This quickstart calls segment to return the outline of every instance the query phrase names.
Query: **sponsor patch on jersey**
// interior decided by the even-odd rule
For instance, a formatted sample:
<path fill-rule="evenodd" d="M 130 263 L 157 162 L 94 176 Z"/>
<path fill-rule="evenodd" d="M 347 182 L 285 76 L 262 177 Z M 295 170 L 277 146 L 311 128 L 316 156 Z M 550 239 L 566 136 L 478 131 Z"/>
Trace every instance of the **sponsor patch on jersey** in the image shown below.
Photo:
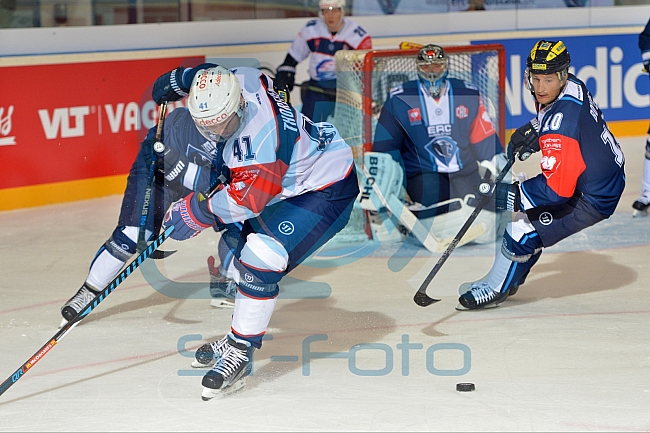
<path fill-rule="evenodd" d="M 539 217 L 539 222 L 543 225 L 547 226 L 551 224 L 553 221 L 553 217 L 551 213 L 547 212 L 543 212 Z"/>
<path fill-rule="evenodd" d="M 408 117 L 411 125 L 418 125 L 422 123 L 422 119 L 421 112 L 419 108 L 414 108 L 409 110 L 408 111 Z"/>
<path fill-rule="evenodd" d="M 541 150 L 547 150 L 549 151 L 554 150 L 558 150 L 558 151 L 562 149 L 562 141 L 560 138 L 554 137 L 543 136 L 540 141 L 541 143 Z"/>
<path fill-rule="evenodd" d="M 460 119 L 464 119 L 468 117 L 469 115 L 469 110 L 466 106 L 461 104 L 456 107 L 455 111 L 456 117 Z"/>

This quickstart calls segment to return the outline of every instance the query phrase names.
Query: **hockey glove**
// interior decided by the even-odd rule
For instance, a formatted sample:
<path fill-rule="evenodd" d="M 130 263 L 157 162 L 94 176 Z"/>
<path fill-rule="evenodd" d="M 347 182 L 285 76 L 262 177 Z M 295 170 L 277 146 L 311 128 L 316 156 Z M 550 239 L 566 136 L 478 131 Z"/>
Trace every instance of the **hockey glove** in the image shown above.
<path fill-rule="evenodd" d="M 514 182 L 513 184 L 505 183 L 495 183 L 489 180 L 485 180 L 478 185 L 478 192 L 481 196 L 494 198 L 496 210 L 504 211 L 517 212 L 525 210 L 521 204 L 521 200 L 519 188 L 519 182 Z"/>
<path fill-rule="evenodd" d="M 198 235 L 203 230 L 216 224 L 216 217 L 209 210 L 207 206 L 208 201 L 199 193 L 193 192 L 172 205 L 170 209 L 165 216 L 163 223 L 162 230 L 166 230 L 169 226 L 173 226 L 174 230 L 170 236 L 171 238 L 179 241 L 186 240 Z"/>
<path fill-rule="evenodd" d="M 285 88 L 292 92 L 295 84 L 295 78 L 296 68 L 293 66 L 286 65 L 282 65 L 277 68 L 276 76 L 274 80 L 275 87 L 280 89 Z"/>
<path fill-rule="evenodd" d="M 507 150 L 509 159 L 513 158 L 516 153 L 520 161 L 524 161 L 534 153 L 540 151 L 539 141 L 539 137 L 536 129 L 532 122 L 530 122 L 519 128 L 513 133 Z"/>
<path fill-rule="evenodd" d="M 170 146 L 167 146 L 160 142 L 156 142 L 154 145 L 154 150 L 158 156 L 158 171 L 163 175 L 167 182 L 172 182 L 177 181 L 182 182 L 184 176 L 188 168 L 189 164 L 187 157 L 176 149 Z"/>
<path fill-rule="evenodd" d="M 162 75 L 154 82 L 152 93 L 153 100 L 159 105 L 166 101 L 172 102 L 180 100 L 187 96 L 190 89 L 184 86 L 182 78 L 186 68 L 182 67 L 179 67 Z"/>

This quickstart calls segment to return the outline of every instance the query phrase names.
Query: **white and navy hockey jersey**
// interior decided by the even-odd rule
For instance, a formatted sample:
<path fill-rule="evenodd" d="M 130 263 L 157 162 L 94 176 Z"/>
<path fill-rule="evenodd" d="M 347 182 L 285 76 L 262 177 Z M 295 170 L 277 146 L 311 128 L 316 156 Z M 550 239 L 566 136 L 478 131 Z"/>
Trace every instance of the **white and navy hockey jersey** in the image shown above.
<path fill-rule="evenodd" d="M 299 63 L 311 54 L 309 65 L 309 74 L 312 79 L 318 81 L 336 79 L 335 52 L 341 50 L 363 50 L 372 48 L 371 36 L 363 28 L 348 18 L 344 17 L 344 22 L 341 28 L 335 35 L 331 34 L 327 26 L 322 19 L 310 20 L 301 30 L 289 49 L 288 54 Z"/>
<path fill-rule="evenodd" d="M 433 98 L 424 87 L 420 80 L 409 81 L 391 89 L 388 99 L 382 109 L 375 131 L 372 150 L 376 152 L 389 152 L 395 157 L 401 154 L 407 176 L 422 172 L 454 173 L 464 169 L 477 169 L 477 161 L 490 160 L 497 154 L 502 152 L 502 148 L 490 117 L 485 108 L 477 89 L 470 83 L 456 79 L 447 79 L 447 86 L 438 99 Z"/>
<path fill-rule="evenodd" d="M 209 201 L 209 209 L 225 223 L 239 222 L 252 218 L 262 212 L 267 205 L 306 193 L 323 189 L 347 177 L 355 167 L 351 149 L 341 137 L 335 127 L 328 123 L 314 123 L 285 102 L 273 89 L 272 80 L 257 69 L 246 67 L 231 69 L 240 82 L 246 105 L 244 120 L 238 131 L 226 142 L 222 152 L 223 160 L 230 170 L 231 181 L 227 187 L 217 192 Z M 356 197 L 358 189 L 349 193 Z"/>
<path fill-rule="evenodd" d="M 521 183 L 522 202 L 526 210 L 543 205 L 557 205 L 568 201 L 577 191 L 603 215 L 608 216 L 614 212 L 625 186 L 624 156 L 618 143 L 608 128 L 601 111 L 583 82 L 570 73 L 567 83 L 555 102 L 539 110 L 537 116 L 540 125 L 539 142 L 542 155 L 541 162 L 542 173 Z"/>

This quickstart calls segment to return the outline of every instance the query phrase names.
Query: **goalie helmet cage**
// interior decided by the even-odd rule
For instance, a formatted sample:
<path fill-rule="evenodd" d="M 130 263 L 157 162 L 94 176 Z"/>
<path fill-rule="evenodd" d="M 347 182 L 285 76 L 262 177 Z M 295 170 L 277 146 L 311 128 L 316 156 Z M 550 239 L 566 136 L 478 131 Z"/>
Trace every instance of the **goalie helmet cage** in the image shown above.
<path fill-rule="evenodd" d="M 341 50 L 336 52 L 337 86 L 337 100 L 334 122 L 342 136 L 352 148 L 356 163 L 363 164 L 363 153 L 371 150 L 374 130 L 382 108 L 391 88 L 407 81 L 418 79 L 416 59 L 419 48 L 411 49 L 377 50 Z M 480 92 L 485 107 L 493 122 L 501 143 L 505 146 L 505 114 L 506 110 L 505 95 L 505 50 L 502 44 L 480 44 L 478 45 L 454 46 L 443 47 L 449 60 L 448 77 L 461 79 L 473 83 Z M 350 242 L 362 240 L 372 236 L 367 217 L 362 209 L 355 208 L 348 224 L 336 237 L 339 241 Z"/>

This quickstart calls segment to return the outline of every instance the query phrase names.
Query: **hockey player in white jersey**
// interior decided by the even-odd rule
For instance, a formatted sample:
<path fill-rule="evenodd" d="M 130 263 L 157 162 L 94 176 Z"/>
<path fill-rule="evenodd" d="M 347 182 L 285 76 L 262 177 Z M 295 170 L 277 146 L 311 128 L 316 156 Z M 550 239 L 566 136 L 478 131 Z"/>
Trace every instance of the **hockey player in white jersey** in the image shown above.
<path fill-rule="evenodd" d="M 275 81 L 277 88 L 287 86 L 290 92 L 295 84 L 296 65 L 311 55 L 309 62 L 309 73 L 310 79 L 303 88 L 301 94 L 302 104 L 302 114 L 317 122 L 327 120 L 329 115 L 333 115 L 335 106 L 336 84 L 336 76 L 335 53 L 340 50 L 363 50 L 372 48 L 371 36 L 359 25 L 345 16 L 345 0 L 319 0 L 319 19 L 310 20 L 301 30 L 291 45 L 284 61 L 277 69 Z"/>
<path fill-rule="evenodd" d="M 157 125 L 150 129 L 133 163 L 128 176 L 117 225 L 110 237 L 99 249 L 92 261 L 86 279 L 79 290 L 61 307 L 62 326 L 74 317 L 107 286 L 132 256 L 136 254 L 141 230 L 146 232 L 143 240 L 151 238 L 159 229 L 166 211 L 173 202 L 193 191 L 205 191 L 222 170 L 223 162 L 218 159 L 216 143 L 200 134 L 186 108 L 176 108 L 165 119 L 160 142 L 165 146 L 159 152 L 155 152 Z M 210 270 L 210 292 L 213 298 L 212 306 L 232 308 L 234 304 L 234 286 L 232 280 L 225 277 L 225 272 L 220 273 L 213 265 Z M 234 249 L 239 231 L 237 223 L 218 227 L 222 232 L 218 247 L 225 251 Z M 152 182 L 148 207 L 150 215 L 143 224 L 141 220 L 148 182 Z M 151 172 L 151 161 L 155 159 L 155 172 Z M 162 103 L 164 98 L 159 97 L 157 102 Z M 154 93 L 160 90 L 154 85 Z"/>
<path fill-rule="evenodd" d="M 276 303 L 281 279 L 330 239 L 347 224 L 356 197 L 359 191 L 351 149 L 340 136 L 336 128 L 328 123 L 316 123 L 299 113 L 274 90 L 272 80 L 257 69 L 243 67 L 230 70 L 220 66 L 204 69 L 175 70 L 163 75 L 159 80 L 169 80 L 171 88 L 181 94 L 189 92 L 188 108 L 198 128 L 206 137 L 219 143 L 219 151 L 230 171 L 231 182 L 209 199 L 194 193 L 173 204 L 164 221 L 163 227 L 174 226 L 171 238 L 184 241 L 217 224 L 244 223 L 233 259 L 226 270 L 238 284 L 230 333 L 214 343 L 205 345 L 197 351 L 197 360 L 193 365 L 205 366 L 214 365 L 203 378 L 203 399 L 208 400 L 218 395 L 241 387 L 250 369 L 252 350 L 260 347 Z"/>

